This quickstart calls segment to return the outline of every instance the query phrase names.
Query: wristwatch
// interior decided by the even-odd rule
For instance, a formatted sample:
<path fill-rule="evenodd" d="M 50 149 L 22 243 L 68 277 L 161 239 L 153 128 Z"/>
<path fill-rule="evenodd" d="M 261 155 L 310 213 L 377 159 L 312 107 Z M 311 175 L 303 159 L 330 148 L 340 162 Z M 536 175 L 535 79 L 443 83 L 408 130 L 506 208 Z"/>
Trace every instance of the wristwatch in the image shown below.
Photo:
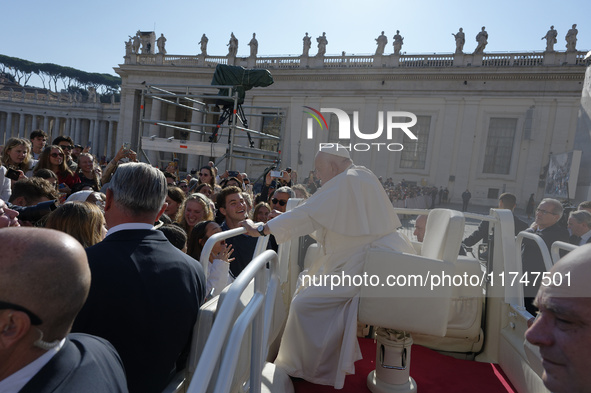
<path fill-rule="evenodd" d="M 259 226 L 258 225 L 257 230 L 258 232 L 261 236 L 265 236 L 264 229 L 264 224 Z"/>

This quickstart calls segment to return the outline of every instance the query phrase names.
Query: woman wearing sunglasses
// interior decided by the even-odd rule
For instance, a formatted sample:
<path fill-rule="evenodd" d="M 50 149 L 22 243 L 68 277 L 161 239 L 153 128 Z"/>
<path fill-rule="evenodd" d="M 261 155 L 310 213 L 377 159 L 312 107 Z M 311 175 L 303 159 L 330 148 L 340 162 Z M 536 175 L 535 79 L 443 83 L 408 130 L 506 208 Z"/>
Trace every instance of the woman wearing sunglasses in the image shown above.
<path fill-rule="evenodd" d="M 52 170 L 58 177 L 59 191 L 70 195 L 72 186 L 81 182 L 79 176 L 71 171 L 68 167 L 65 160 L 65 154 L 59 145 L 52 145 L 45 148 L 41 154 L 38 162 L 34 170 L 35 172 L 38 170 L 43 168 Z"/>
<path fill-rule="evenodd" d="M 208 184 L 210 185 L 212 189 L 214 189 L 216 182 L 216 174 L 215 169 L 211 167 L 206 165 L 206 166 L 201 167 L 198 173 L 198 176 L 199 184 Z"/>

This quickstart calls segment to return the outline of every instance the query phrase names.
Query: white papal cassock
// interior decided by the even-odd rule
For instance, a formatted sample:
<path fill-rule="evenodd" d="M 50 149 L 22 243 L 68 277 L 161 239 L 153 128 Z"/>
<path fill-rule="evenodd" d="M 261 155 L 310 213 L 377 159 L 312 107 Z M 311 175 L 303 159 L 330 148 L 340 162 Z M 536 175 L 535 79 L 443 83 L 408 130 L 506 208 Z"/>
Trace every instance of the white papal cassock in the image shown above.
<path fill-rule="evenodd" d="M 311 234 L 321 246 L 321 255 L 307 271 L 302 272 L 299 278 L 299 286 L 293 297 L 285 330 L 275 364 L 286 370 L 289 375 L 301 378 L 317 384 L 332 385 L 338 389 L 342 388 L 346 374 L 354 374 L 354 362 L 362 358 L 356 336 L 359 286 L 338 286 L 331 289 L 331 280 L 324 286 L 317 286 L 319 279 L 311 285 L 309 279 L 303 280 L 303 276 L 322 275 L 354 276 L 362 274 L 365 255 L 368 248 L 374 247 L 410 253 L 414 253 L 414 249 L 407 239 L 395 231 L 401 224 L 381 184 L 371 171 L 363 167 L 351 165 L 348 169 L 330 180 L 302 205 L 269 221 L 267 226 L 280 244 L 296 236 Z"/>

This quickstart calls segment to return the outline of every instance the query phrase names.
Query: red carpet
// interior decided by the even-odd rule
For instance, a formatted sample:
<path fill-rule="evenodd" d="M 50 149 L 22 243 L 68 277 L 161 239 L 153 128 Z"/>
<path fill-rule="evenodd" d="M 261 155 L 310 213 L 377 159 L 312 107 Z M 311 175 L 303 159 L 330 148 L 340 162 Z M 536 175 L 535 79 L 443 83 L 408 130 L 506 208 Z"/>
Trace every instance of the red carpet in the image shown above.
<path fill-rule="evenodd" d="M 447 356 L 417 345 L 413 345 L 412 349 L 410 374 L 416 381 L 419 393 L 517 393 L 498 365 L 457 359 Z M 328 386 L 315 385 L 303 380 L 294 381 L 295 393 L 319 393 L 334 392 L 347 393 L 370 392 L 366 385 L 366 377 L 375 367 L 375 359 L 376 345 L 373 339 L 359 339 L 360 345 L 364 359 L 356 363 L 356 374 L 347 376 L 344 389 L 336 390 Z"/>

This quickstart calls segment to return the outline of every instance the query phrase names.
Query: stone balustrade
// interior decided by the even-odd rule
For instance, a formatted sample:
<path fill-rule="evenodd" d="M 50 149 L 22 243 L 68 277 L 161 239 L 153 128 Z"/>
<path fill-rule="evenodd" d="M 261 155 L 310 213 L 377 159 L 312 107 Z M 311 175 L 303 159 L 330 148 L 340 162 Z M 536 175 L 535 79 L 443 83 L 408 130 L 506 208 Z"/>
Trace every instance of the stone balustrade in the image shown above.
<path fill-rule="evenodd" d="M 29 88 L 26 90 L 3 88 L 0 84 L 0 101 L 18 102 L 28 104 L 39 104 L 49 106 L 88 108 L 119 109 L 121 103 L 117 102 L 107 103 L 84 101 L 78 101 L 66 94 L 49 92 L 51 93 L 37 93 Z"/>
<path fill-rule="evenodd" d="M 214 67 L 218 64 L 236 65 L 248 68 L 283 69 L 315 68 L 366 67 L 399 68 L 423 68 L 460 67 L 464 66 L 479 67 L 551 66 L 576 65 L 585 65 L 585 59 L 586 51 L 575 51 L 571 52 L 535 52 L 462 54 L 402 54 L 380 55 L 349 55 L 312 57 L 302 56 L 239 57 L 221 56 L 195 55 L 131 54 L 125 57 L 125 64 L 134 65 L 159 66 L 199 67 Z"/>

